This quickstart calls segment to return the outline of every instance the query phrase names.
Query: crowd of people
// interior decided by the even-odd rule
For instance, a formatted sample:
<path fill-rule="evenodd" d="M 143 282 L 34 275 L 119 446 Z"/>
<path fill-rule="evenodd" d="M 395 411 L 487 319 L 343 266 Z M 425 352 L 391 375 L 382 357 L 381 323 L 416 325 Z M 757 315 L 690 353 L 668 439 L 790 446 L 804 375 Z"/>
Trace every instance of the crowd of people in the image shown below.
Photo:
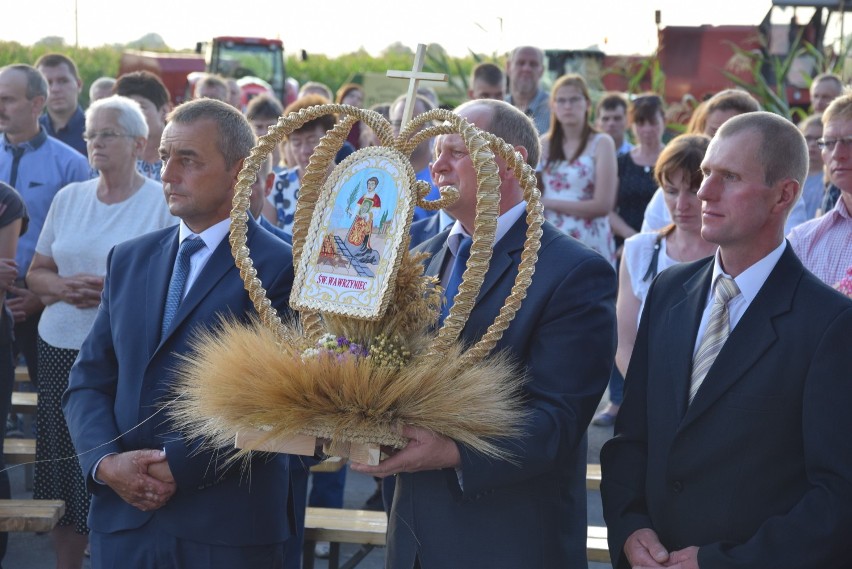
<path fill-rule="evenodd" d="M 819 75 L 812 81 L 813 114 L 798 123 L 763 111 L 751 94 L 733 88 L 716 94 L 696 107 L 685 134 L 671 136 L 663 99 L 655 94 L 593 93 L 581 74 L 565 74 L 543 89 L 544 52 L 524 45 L 509 53 L 505 68 L 481 62 L 470 75 L 468 100 L 454 112 L 508 142 L 536 172 L 545 216 L 536 272 L 526 298 L 497 346 L 524 367 L 527 416 L 519 440 L 495 441 L 508 459 L 484 458 L 450 438 L 412 425 L 399 427 L 410 443 L 375 466 L 353 463 L 351 469 L 377 478 L 370 506 L 389 511 L 386 565 L 392 569 L 586 567 L 586 429 L 615 427 L 603 450 L 601 492 L 614 567 L 844 567 L 852 551 L 845 534 L 852 525 L 852 463 L 841 449 L 852 392 L 845 384 L 852 362 L 844 343 L 852 332 L 852 302 L 832 288 L 852 276 L 852 99 L 836 75 Z M 226 79 L 208 74 L 197 79 L 192 100 L 175 107 L 158 76 L 144 71 L 93 81 L 87 110 L 77 102 L 84 84 L 72 59 L 49 53 L 34 63 L 0 67 L 0 302 L 0 417 L 8 417 L 16 364 L 24 362 L 39 393 L 34 498 L 64 499 L 67 511 L 52 533 L 59 568 L 79 568 L 89 549 L 93 567 L 299 567 L 306 505 L 342 508 L 347 469 L 310 474 L 311 459 L 274 455 L 252 457 L 250 478 L 220 455 L 184 438 L 157 409 L 171 387 L 170 372 L 191 348 L 196 329 L 214 326 L 225 313 L 246 321 L 254 314 L 228 246 L 231 202 L 238 174 L 251 149 L 281 115 L 332 102 L 361 108 L 367 95 L 359 84 L 304 83 L 295 101 L 285 106 L 271 94 L 254 96 L 245 107 Z M 289 133 L 262 164 L 252 187 L 247 237 L 255 266 L 274 308 L 286 314 L 293 280 L 292 225 L 303 177 L 315 148 L 337 119 L 325 114 Z M 409 156 L 417 179 L 431 185 L 430 200 L 446 185 L 458 188 L 459 199 L 439 212 L 416 208 L 410 245 L 431 254 L 425 270 L 445 287 L 463 272 L 476 217 L 476 173 L 461 135 L 444 134 L 420 143 Z M 521 182 L 499 162 L 501 185 L 494 258 L 461 340 L 471 344 L 481 337 L 513 287 L 528 226 Z M 335 158 L 334 164 L 378 141 L 369 127 L 356 122 Z M 386 116 L 398 136 L 406 100 L 404 96 L 370 108 Z M 414 117 L 440 106 L 433 90 L 415 95 Z M 370 210 L 358 244 L 368 248 L 374 220 Z M 0 499 L 11 496 L 0 452 Z M 594 415 L 608 386 L 609 402 Z M 316 555 L 328 555 L 328 544 L 317 544 Z M 0 533 L 0 563 L 8 538 Z M 0 420 L 0 445 L 8 425 Z"/>

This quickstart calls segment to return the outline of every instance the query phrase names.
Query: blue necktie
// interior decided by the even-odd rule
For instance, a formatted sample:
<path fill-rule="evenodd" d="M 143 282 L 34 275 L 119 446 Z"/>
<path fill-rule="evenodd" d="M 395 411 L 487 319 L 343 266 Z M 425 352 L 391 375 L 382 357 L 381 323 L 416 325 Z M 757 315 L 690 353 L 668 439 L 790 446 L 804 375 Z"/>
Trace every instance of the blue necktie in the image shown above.
<path fill-rule="evenodd" d="M 454 298 L 458 292 L 458 289 L 469 258 L 472 241 L 472 237 L 463 237 L 459 245 L 449 278 L 446 285 L 445 294 L 446 301 L 443 307 L 439 323 L 442 324 L 447 316 L 454 302 Z"/>
<path fill-rule="evenodd" d="M 199 238 L 186 238 L 180 245 L 171 279 L 169 285 L 165 306 L 161 331 L 161 337 L 164 336 L 180 305 L 190 268 L 190 257 L 205 245 L 203 240 Z"/>

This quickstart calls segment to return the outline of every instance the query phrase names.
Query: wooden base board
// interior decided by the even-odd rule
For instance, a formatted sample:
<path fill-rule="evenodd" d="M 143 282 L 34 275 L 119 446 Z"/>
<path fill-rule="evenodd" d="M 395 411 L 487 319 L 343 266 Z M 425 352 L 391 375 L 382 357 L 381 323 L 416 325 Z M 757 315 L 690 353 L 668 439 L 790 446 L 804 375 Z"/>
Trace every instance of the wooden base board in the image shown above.
<path fill-rule="evenodd" d="M 301 435 L 293 435 L 289 437 L 280 437 L 267 440 L 260 444 L 259 441 L 263 440 L 267 433 L 257 430 L 244 430 L 236 433 L 235 446 L 240 449 L 248 449 L 262 451 L 301 455 L 306 456 L 314 456 L 316 447 L 316 437 Z"/>
<path fill-rule="evenodd" d="M 381 460 L 381 450 L 379 446 L 374 444 L 352 444 L 350 448 L 350 452 L 349 456 L 350 460 L 371 466 L 375 466 L 379 464 Z"/>
<path fill-rule="evenodd" d="M 298 434 L 287 437 L 279 437 L 267 440 L 263 440 L 267 435 L 264 431 L 256 430 L 244 430 L 236 433 L 235 442 L 236 448 L 272 452 L 312 456 L 315 452 L 317 441 L 316 437 Z M 347 458 L 357 462 L 373 466 L 378 465 L 381 459 L 381 450 L 379 445 L 344 442 L 335 442 L 323 445 L 324 451 L 328 456 Z"/>

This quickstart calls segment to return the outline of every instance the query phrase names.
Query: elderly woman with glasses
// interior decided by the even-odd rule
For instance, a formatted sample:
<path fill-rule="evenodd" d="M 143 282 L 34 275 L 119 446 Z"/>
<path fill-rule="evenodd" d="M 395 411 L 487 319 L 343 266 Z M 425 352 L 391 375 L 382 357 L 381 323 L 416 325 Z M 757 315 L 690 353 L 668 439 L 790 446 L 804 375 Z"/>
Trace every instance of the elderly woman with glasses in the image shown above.
<path fill-rule="evenodd" d="M 59 402 L 68 384 L 68 374 L 95 317 L 104 283 L 107 256 L 115 244 L 144 233 L 174 224 L 178 221 L 169 213 L 160 183 L 144 177 L 137 171 L 136 162 L 147 144 L 148 128 L 139 104 L 129 98 L 112 96 L 93 103 L 86 112 L 86 140 L 90 164 L 100 174 L 95 179 L 70 184 L 58 192 L 52 202 L 27 277 L 28 286 L 46 306 L 38 328 L 39 385 L 37 446 L 33 497 L 40 499 L 63 499 L 66 505 L 66 513 L 52 532 L 57 558 L 57 567 L 81 567 L 88 531 L 86 523 L 89 504 L 88 491 L 77 460 L 74 450 Z"/>

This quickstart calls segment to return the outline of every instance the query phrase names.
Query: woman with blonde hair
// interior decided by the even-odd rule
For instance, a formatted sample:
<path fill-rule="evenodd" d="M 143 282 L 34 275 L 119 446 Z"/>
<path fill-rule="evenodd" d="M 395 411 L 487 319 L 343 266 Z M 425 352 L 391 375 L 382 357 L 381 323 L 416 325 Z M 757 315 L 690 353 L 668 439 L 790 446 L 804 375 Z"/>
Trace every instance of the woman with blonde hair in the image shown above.
<path fill-rule="evenodd" d="M 549 131 L 542 136 L 542 159 L 540 163 L 540 172 L 542 187 L 542 201 L 545 217 L 559 229 L 584 243 L 602 255 L 611 263 L 615 264 L 615 248 L 609 215 L 615 204 L 617 184 L 617 169 L 614 143 L 611 137 L 592 128 L 589 119 L 591 101 L 585 80 L 580 75 L 569 74 L 561 77 L 554 83 L 550 96 L 551 118 Z"/>

